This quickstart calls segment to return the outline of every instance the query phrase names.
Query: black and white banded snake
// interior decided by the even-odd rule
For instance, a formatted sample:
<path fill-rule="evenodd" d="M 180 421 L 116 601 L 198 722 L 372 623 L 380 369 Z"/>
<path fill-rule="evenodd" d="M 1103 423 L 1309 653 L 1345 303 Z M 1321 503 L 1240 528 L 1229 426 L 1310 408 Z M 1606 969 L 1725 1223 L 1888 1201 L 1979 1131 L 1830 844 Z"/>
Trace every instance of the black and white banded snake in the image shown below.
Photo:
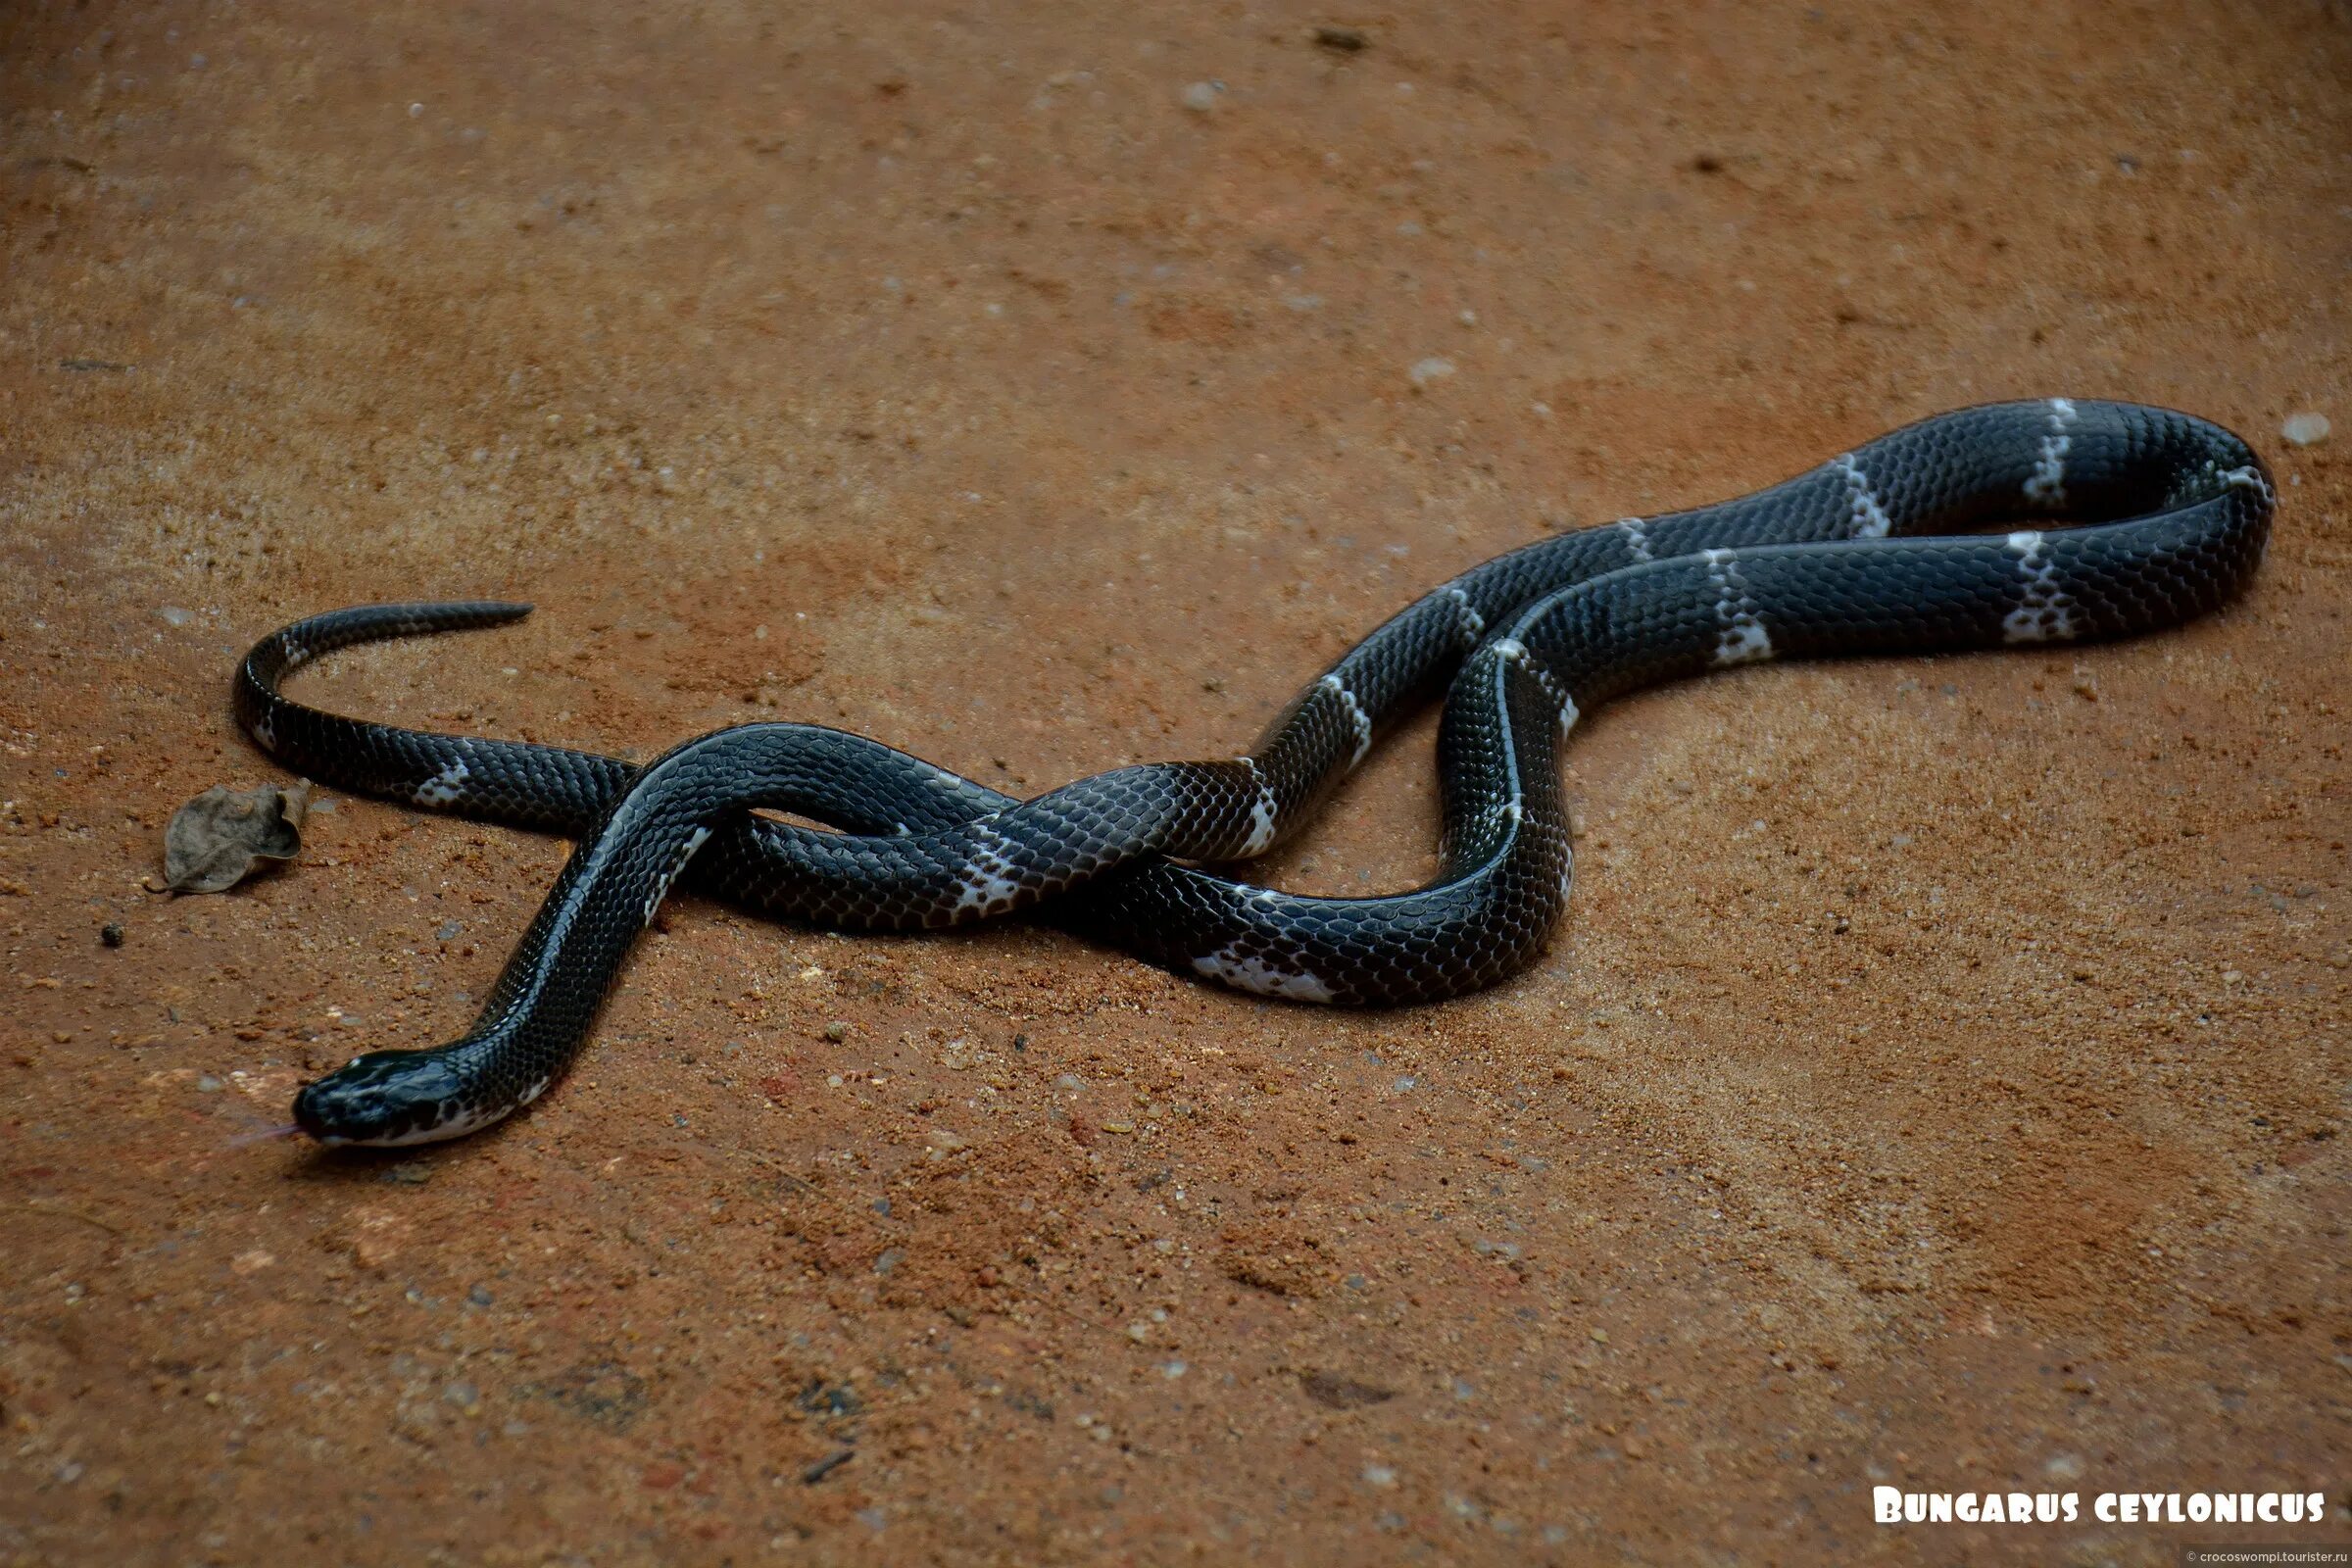
<path fill-rule="evenodd" d="M 457 1138 L 536 1100 L 575 1057 L 631 947 L 675 879 L 749 908 L 843 929 L 908 930 L 957 925 L 1040 904 L 1061 924 L 1176 969 L 1262 995 L 1353 1005 L 1422 1003 L 1491 986 L 1534 961 L 1566 906 L 1573 854 L 1557 748 L 1582 713 L 1620 693 L 1706 670 L 1786 657 L 1931 652 L 2112 638 L 2170 627 L 2227 602 L 2257 568 L 2276 501 L 2267 471 L 2245 443 L 2216 424 L 2144 405 L 2054 399 L 1968 408 L 1906 426 L 1786 483 L 1706 508 L 1552 536 L 1470 568 L 1383 624 L 1298 696 L 1245 758 L 1120 767 L 1021 802 L 856 734 L 801 723 L 749 723 L 688 741 L 646 765 L 542 745 L 422 733 L 331 715 L 278 696 L 279 680 L 307 661 L 359 642 L 511 622 L 530 607 L 496 603 L 381 606 L 322 613 L 263 639 L 238 670 L 235 712 L 258 745 L 287 767 L 332 786 L 580 841 L 464 1039 L 427 1052 L 374 1052 L 301 1090 L 297 1125 L 325 1144 L 397 1145 Z M 1438 875 L 1422 888 L 1367 899 L 1311 898 L 1251 886 L 1204 867 L 1253 857 L 1299 827 L 1389 723 L 1446 687 L 1437 747 L 1444 828 Z M 1971 532 L 2029 518 L 2075 524 L 2047 531 Z M 804 814 L 836 833 L 754 815 L 755 807 Z"/>

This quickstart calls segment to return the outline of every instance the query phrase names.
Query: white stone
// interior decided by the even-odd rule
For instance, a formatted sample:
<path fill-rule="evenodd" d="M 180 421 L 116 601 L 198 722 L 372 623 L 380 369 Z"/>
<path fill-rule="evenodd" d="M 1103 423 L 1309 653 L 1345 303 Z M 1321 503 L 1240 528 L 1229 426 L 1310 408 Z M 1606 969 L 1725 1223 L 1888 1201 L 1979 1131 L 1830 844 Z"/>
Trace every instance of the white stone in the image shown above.
<path fill-rule="evenodd" d="M 2294 446 L 2306 447 L 2318 444 L 2329 435 L 2332 425 L 2326 416 L 2315 412 L 2303 412 L 2289 416 L 2282 424 L 2280 432 L 2283 439 Z"/>

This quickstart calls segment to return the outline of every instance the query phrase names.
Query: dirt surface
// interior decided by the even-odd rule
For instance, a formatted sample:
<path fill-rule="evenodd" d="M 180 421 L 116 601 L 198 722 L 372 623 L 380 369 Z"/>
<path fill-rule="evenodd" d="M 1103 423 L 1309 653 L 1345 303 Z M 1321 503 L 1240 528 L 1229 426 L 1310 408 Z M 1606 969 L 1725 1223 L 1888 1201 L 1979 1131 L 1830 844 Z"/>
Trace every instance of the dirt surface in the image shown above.
<path fill-rule="evenodd" d="M 1510 6 L 1334 13 L 1290 6 L 251 6 L 19 5 L 0 20 L 0 1562 L 1225 1561 L 2161 1562 L 2222 1532 L 2095 1522 L 2105 1490 L 2327 1491 L 2330 1523 L 2254 1537 L 2345 1540 L 2352 1358 L 2345 1263 L 2352 417 L 2352 27 L 2339 4 Z M 565 846 L 329 794 L 297 863 L 212 899 L 149 895 L 170 809 L 206 787 L 280 780 L 225 712 L 233 658 L 282 620 L 362 600 L 502 595 L 540 605 L 517 629 L 344 656 L 298 680 L 306 700 L 400 721 L 643 754 L 754 713 L 837 721 L 1024 792 L 1131 760 L 1232 754 L 1325 661 L 1430 583 L 1540 532 L 1738 494 L 1950 405 L 2053 392 L 2176 404 L 2245 431 L 2282 484 L 2275 549 L 2249 599 L 2182 632 L 2090 651 L 1746 670 L 1626 701 L 1578 732 L 1570 780 L 1587 825 L 1571 920 L 1537 970 L 1476 1000 L 1381 1015 L 1257 1004 L 1033 927 L 897 941 L 786 930 L 687 899 L 644 947 L 579 1072 L 496 1133 L 407 1158 L 338 1158 L 264 1141 L 297 1082 L 364 1048 L 428 1046 L 462 1030 Z M 1270 878 L 1305 890 L 1403 886 L 1432 864 L 1428 722 L 1402 731 Z M 1879 1485 L 2082 1494 L 2074 1526 L 1881 1529 Z M 2332 417 L 2329 441 L 2281 441 L 2297 412 Z"/>

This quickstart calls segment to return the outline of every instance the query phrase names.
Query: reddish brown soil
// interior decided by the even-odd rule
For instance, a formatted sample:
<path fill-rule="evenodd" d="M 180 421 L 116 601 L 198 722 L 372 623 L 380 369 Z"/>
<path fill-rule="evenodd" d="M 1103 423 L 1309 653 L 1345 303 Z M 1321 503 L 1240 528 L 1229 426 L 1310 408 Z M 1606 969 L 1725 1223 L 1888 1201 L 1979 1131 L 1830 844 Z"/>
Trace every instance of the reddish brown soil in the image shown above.
<path fill-rule="evenodd" d="M 1296 7 L 41 5 L 0 19 L 0 1561 L 460 1563 L 1317 1560 L 2169 1562 L 2196 1530 L 2100 1525 L 1892 1531 L 1870 1522 L 1870 1489 L 2327 1489 L 2339 1540 L 2352 1407 L 2345 1142 L 2351 419 L 2352 34 L 2341 4 L 1506 6 L 1334 15 Z M 565 847 L 345 798 L 292 867 L 216 899 L 144 893 L 171 808 L 208 785 L 275 778 L 224 712 L 232 658 L 281 620 L 366 599 L 511 594 L 541 606 L 519 629 L 346 657 L 299 682 L 304 698 L 395 720 L 639 752 L 751 713 L 836 720 L 1021 790 L 1135 759 L 1229 754 L 1322 662 L 1428 583 L 1541 531 L 1743 492 L 1911 417 L 1977 399 L 2065 392 L 2185 406 L 2255 438 L 2283 486 L 2276 547 L 2249 599 L 2183 632 L 2082 653 L 1755 669 L 1644 696 L 1600 715 L 1572 748 L 1587 849 L 1572 918 L 1539 969 L 1477 1000 L 1383 1015 L 1261 1005 L 1033 928 L 893 942 L 789 931 L 685 900 L 642 952 L 579 1073 L 496 1134 L 397 1161 L 233 1141 L 282 1119 L 291 1086 L 362 1047 L 427 1046 L 461 1030 Z M 1427 723 L 1402 733 L 1273 878 L 1326 891 L 1404 884 L 1431 863 Z M 2330 414 L 2331 442 L 2285 446 L 2282 417 Z"/>

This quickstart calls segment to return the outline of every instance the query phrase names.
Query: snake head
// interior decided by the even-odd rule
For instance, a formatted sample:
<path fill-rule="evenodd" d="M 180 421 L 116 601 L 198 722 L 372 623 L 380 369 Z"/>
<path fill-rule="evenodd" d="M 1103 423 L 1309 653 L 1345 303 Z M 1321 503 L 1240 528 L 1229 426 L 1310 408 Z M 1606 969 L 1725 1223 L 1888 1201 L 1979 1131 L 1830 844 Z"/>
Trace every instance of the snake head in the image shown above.
<path fill-rule="evenodd" d="M 303 1087 L 294 1099 L 293 1117 L 302 1131 L 326 1146 L 397 1147 L 457 1137 L 483 1123 L 469 1112 L 465 1084 L 444 1056 L 436 1052 L 383 1051 L 358 1056 L 341 1069 Z"/>

